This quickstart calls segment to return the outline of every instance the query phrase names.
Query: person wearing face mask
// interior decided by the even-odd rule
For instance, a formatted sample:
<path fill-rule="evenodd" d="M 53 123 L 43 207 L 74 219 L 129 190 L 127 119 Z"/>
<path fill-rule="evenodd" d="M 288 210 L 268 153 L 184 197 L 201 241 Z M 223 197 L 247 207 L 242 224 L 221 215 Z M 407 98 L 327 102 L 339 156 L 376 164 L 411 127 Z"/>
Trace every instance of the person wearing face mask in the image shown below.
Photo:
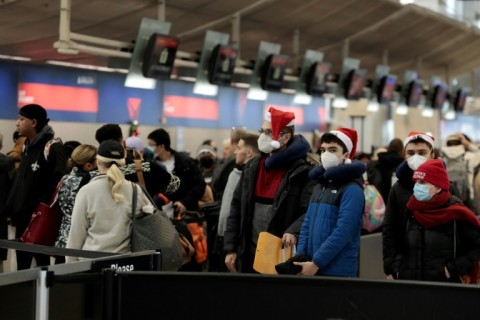
<path fill-rule="evenodd" d="M 446 146 L 441 149 L 441 156 L 445 163 L 451 184 L 455 185 L 459 192 L 459 196 L 463 203 L 473 210 L 474 210 L 474 198 L 475 194 L 474 189 L 474 176 L 475 168 L 480 164 L 480 149 L 472 143 L 470 143 L 462 133 L 456 133 L 450 135 L 447 137 Z"/>
<path fill-rule="evenodd" d="M 216 166 L 217 162 L 217 156 L 215 150 L 209 145 L 203 144 L 198 148 L 197 153 L 197 160 L 200 168 L 205 179 L 205 183 L 209 184 L 211 186 L 213 182 L 214 178 L 214 170 Z"/>
<path fill-rule="evenodd" d="M 394 279 L 394 275 L 398 270 L 403 248 L 404 248 L 404 241 L 408 219 L 413 213 L 405 206 L 413 193 L 414 184 L 412 179 L 414 171 L 422 164 L 435 157 L 433 150 L 434 144 L 434 137 L 425 133 L 416 131 L 412 131 L 404 140 L 405 154 L 405 160 L 397 168 L 396 172 L 397 180 L 390 190 L 386 207 L 382 232 L 383 262 L 384 272 L 388 279 Z M 459 193 L 450 186 L 451 193 L 455 195 Z"/>
<path fill-rule="evenodd" d="M 309 153 L 310 145 L 302 135 L 295 135 L 294 129 L 295 115 L 290 112 L 286 112 L 270 107 L 260 130 L 260 135 L 257 142 L 261 154 L 251 159 L 244 167 L 239 181 L 234 192 L 224 234 L 224 240 L 225 264 L 230 272 L 254 273 L 253 264 L 258 238 L 261 231 L 266 231 L 282 239 L 285 246 L 295 246 L 301 228 L 302 216 L 306 211 L 313 184 L 309 179 L 308 174 L 314 163 Z"/>
<path fill-rule="evenodd" d="M 414 182 L 413 194 L 409 199 L 406 206 L 410 212 L 406 226 L 406 231 L 402 240 L 403 246 L 398 259 L 398 267 L 391 272 L 395 279 L 461 283 L 469 274 L 471 283 L 477 283 L 476 274 L 472 272 L 480 259 L 480 222 L 472 211 L 462 204 L 460 200 L 449 192 L 450 183 L 444 163 L 439 159 L 433 159 L 425 162 L 415 170 L 412 178 Z"/>
<path fill-rule="evenodd" d="M 311 261 L 293 263 L 302 267 L 299 275 L 307 276 L 316 275 L 354 277 L 358 277 L 358 263 L 361 231 L 365 200 L 362 175 L 366 170 L 365 164 L 358 160 L 354 160 L 358 140 L 356 131 L 349 128 L 340 128 L 324 134 L 321 138 L 321 165 L 310 171 L 309 177 L 317 182 L 316 186 L 310 199 L 310 203 L 303 223 L 298 243 L 297 254 L 310 257 Z"/>

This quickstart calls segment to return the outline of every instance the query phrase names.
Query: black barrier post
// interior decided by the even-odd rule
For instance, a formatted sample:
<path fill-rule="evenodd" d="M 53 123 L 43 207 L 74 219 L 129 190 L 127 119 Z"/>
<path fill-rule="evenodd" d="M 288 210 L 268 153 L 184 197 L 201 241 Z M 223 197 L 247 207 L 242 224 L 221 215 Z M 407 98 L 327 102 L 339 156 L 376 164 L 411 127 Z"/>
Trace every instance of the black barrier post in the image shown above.
<path fill-rule="evenodd" d="M 112 269 L 104 269 L 103 273 L 103 288 L 102 286 L 103 294 L 103 320 L 112 320 L 116 318 L 116 301 L 115 297 L 116 293 L 116 283 L 115 281 L 116 271 Z"/>

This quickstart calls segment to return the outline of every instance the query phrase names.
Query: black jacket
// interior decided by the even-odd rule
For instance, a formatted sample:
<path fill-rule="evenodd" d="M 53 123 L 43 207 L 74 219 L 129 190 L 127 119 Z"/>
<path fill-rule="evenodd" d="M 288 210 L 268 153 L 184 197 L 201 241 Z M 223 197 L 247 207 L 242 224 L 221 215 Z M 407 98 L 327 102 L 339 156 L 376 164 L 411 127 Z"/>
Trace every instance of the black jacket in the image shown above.
<path fill-rule="evenodd" d="M 175 164 L 172 173 L 180 179 L 180 185 L 177 191 L 170 195 L 168 198 L 174 202 L 178 201 L 182 202 L 185 207 L 189 210 L 196 211 L 199 209 L 198 202 L 202 197 L 205 191 L 206 185 L 204 178 L 200 169 L 194 159 L 190 157 L 187 153 L 179 152 L 172 150 L 173 156 L 174 154 Z"/>
<path fill-rule="evenodd" d="M 7 210 L 11 214 L 12 224 L 16 226 L 17 237 L 21 235 L 28 225 L 32 214 L 36 208 L 39 202 L 49 203 L 52 195 L 59 181 L 67 172 L 67 158 L 62 142 L 52 143 L 49 149 L 47 159 L 45 156 L 45 147 L 48 141 L 52 140 L 54 136 L 54 132 L 50 126 L 46 125 L 38 134 L 33 141 L 26 141 L 19 168 L 7 202 Z"/>
<path fill-rule="evenodd" d="M 403 161 L 398 167 L 396 172 L 398 180 L 391 189 L 389 195 L 385 212 L 384 221 L 382 232 L 383 257 L 384 271 L 386 275 L 395 275 L 399 270 L 405 248 L 406 235 L 408 222 L 412 217 L 412 212 L 406 206 L 408 201 L 413 193 L 414 183 L 412 179 L 413 175 L 413 171 L 408 166 L 407 162 Z M 458 194 L 451 185 L 450 192 L 453 195 Z"/>
<path fill-rule="evenodd" d="M 285 232 L 295 234 L 298 238 L 303 220 L 304 215 L 308 207 L 310 197 L 315 185 L 314 181 L 309 179 L 308 174 L 314 164 L 308 162 L 305 157 L 289 165 L 286 173 L 282 180 L 273 202 L 274 215 L 268 227 L 267 231 L 281 238 Z M 255 205 L 255 199 L 254 195 L 258 174 L 258 168 L 261 158 L 266 155 L 261 155 L 250 160 L 244 168 L 240 179 L 233 196 L 231 207 L 230 215 L 227 220 L 226 230 L 224 236 L 224 252 L 237 252 L 240 262 L 243 260 L 248 261 L 253 258 L 242 259 L 242 256 L 251 254 L 248 249 L 252 235 L 252 224 Z"/>
<path fill-rule="evenodd" d="M 392 186 L 392 177 L 396 172 L 397 167 L 404 161 L 403 157 L 397 153 L 393 152 L 385 152 L 378 154 L 379 159 L 371 161 L 367 164 L 367 171 L 368 179 L 369 183 L 374 185 L 380 192 L 385 203 L 388 201 L 388 197 L 390 190 Z"/>
<path fill-rule="evenodd" d="M 466 274 L 476 261 L 480 260 L 480 230 L 467 221 L 463 220 L 452 221 L 429 229 L 422 227 L 411 215 L 407 221 L 407 227 L 405 237 L 405 244 L 398 267 L 398 279 L 432 281 L 461 283 L 460 276 Z M 447 267 L 451 277 L 447 279 L 444 268 Z"/>

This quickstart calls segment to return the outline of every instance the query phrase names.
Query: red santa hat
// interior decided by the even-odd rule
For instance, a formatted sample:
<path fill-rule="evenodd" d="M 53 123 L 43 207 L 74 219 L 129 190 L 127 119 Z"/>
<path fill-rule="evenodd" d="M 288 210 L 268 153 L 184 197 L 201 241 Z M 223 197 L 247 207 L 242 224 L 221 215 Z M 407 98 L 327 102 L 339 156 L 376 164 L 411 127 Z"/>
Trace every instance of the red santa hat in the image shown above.
<path fill-rule="evenodd" d="M 329 133 L 334 135 L 342 141 L 347 148 L 348 151 L 350 155 L 349 156 L 350 160 L 354 159 L 356 153 L 356 149 L 358 141 L 358 138 L 357 131 L 353 129 L 349 128 L 338 128 L 338 129 L 330 131 Z M 348 161 L 345 163 L 349 163 L 352 161 Z"/>
<path fill-rule="evenodd" d="M 444 164 L 442 160 L 438 159 L 433 159 L 425 162 L 418 167 L 414 172 L 413 177 L 413 181 L 422 180 L 430 183 L 444 190 L 449 190 L 450 184 L 448 175 Z"/>
<path fill-rule="evenodd" d="M 294 125 L 294 121 L 295 117 L 294 113 L 278 110 L 272 107 L 270 107 L 268 111 L 265 115 L 265 121 L 271 122 L 272 128 L 272 140 L 271 144 L 274 149 L 280 148 L 280 144 L 278 140 L 281 132 L 285 127 Z"/>
<path fill-rule="evenodd" d="M 404 140 L 404 147 L 413 140 L 420 138 L 420 139 L 424 140 L 430 144 L 433 148 L 434 142 L 434 137 L 425 133 L 421 132 L 413 131 L 409 133 L 409 135 Z"/>

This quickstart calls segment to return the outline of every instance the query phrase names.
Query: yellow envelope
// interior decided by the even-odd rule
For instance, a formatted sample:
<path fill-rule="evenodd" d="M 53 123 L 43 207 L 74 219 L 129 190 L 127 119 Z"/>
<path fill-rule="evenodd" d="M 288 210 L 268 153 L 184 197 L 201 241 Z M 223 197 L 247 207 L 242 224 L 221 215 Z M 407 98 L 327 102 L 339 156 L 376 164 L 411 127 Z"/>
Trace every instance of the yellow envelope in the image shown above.
<path fill-rule="evenodd" d="M 262 274 L 277 274 L 275 269 L 275 265 L 284 262 L 293 256 L 293 247 L 282 248 L 282 239 L 270 233 L 266 232 L 260 232 L 257 244 L 256 252 L 253 266 L 254 270 Z"/>

